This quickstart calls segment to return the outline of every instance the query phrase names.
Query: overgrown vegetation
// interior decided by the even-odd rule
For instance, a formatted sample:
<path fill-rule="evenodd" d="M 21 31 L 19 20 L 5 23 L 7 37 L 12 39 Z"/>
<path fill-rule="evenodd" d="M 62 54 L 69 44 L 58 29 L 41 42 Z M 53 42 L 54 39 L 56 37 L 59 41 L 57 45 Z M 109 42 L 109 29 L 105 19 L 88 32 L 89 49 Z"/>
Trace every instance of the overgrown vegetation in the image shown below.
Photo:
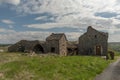
<path fill-rule="evenodd" d="M 94 77 L 98 74 L 102 72 L 104 68 L 106 68 L 111 61 L 107 61 L 99 57 L 89 56 L 69 56 L 65 57 L 55 56 L 46 55 L 48 56 L 37 55 L 33 56 L 25 55 L 21 55 L 21 53 L 0 53 L 0 80 L 93 80 Z"/>
<path fill-rule="evenodd" d="M 20 53 L 11 53 L 3 52 L 5 53 L 0 53 L 0 80 L 93 80 L 96 75 L 101 73 L 112 61 L 110 60 L 107 61 L 101 58 L 102 57 L 88 56 L 73 56 L 61 57 L 57 55 L 52 55 L 52 56 L 48 54 L 49 55 L 37 55 L 31 56 L 26 54 Z M 118 56 L 120 55 L 119 49 L 117 43 L 115 46 L 112 42 L 112 44 L 109 44 L 109 49 L 115 52 L 115 55 Z M 7 46 L 3 45 L 0 48 L 2 50 L 7 51 L 8 44 Z"/>

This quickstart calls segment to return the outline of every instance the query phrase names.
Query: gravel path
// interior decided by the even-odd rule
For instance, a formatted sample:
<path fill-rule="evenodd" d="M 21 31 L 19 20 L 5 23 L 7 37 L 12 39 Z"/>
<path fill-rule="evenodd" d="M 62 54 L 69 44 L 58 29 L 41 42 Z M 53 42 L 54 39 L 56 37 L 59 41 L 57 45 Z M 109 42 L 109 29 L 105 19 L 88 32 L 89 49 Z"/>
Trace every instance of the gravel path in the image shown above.
<path fill-rule="evenodd" d="M 117 60 L 117 61 L 109 65 L 109 67 L 104 70 L 103 73 L 99 74 L 101 75 L 95 76 L 97 77 L 93 80 L 120 80 L 120 59 Z"/>

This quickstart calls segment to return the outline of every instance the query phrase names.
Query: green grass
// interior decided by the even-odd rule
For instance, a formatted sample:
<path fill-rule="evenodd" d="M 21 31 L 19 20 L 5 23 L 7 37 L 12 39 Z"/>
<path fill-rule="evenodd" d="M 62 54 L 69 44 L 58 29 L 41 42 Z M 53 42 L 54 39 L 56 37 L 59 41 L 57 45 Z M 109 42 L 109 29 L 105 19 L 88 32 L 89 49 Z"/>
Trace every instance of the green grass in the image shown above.
<path fill-rule="evenodd" d="M 0 53 L 0 80 L 93 80 L 96 75 L 101 73 L 102 72 L 104 68 L 106 68 L 111 61 L 107 61 L 99 57 L 89 56 L 69 56 L 65 57 L 55 56 L 43 56 L 41 57 L 40 55 L 34 56 L 28 56 L 22 55 L 19 53 Z"/>

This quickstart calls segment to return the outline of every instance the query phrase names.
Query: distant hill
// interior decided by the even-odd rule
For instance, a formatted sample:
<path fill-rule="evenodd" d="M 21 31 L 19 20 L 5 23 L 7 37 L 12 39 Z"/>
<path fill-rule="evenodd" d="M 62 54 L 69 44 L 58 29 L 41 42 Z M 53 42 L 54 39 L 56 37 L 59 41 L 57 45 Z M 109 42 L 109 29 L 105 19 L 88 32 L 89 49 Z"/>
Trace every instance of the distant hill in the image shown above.
<path fill-rule="evenodd" d="M 0 44 L 0 47 L 4 47 L 12 45 L 13 44 Z"/>
<path fill-rule="evenodd" d="M 108 44 L 108 48 L 113 50 L 118 51 L 120 52 L 120 42 L 111 42 L 109 43 Z"/>

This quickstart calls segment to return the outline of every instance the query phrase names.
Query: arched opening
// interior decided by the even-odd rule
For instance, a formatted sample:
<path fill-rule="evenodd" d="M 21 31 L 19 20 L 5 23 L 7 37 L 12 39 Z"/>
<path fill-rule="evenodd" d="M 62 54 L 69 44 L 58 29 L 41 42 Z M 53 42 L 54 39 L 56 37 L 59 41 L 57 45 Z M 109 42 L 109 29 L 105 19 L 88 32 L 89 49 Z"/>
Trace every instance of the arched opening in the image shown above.
<path fill-rule="evenodd" d="M 34 45 L 33 51 L 35 51 L 35 53 L 44 53 L 44 51 L 43 47 L 39 44 L 38 43 L 35 47 Z"/>

